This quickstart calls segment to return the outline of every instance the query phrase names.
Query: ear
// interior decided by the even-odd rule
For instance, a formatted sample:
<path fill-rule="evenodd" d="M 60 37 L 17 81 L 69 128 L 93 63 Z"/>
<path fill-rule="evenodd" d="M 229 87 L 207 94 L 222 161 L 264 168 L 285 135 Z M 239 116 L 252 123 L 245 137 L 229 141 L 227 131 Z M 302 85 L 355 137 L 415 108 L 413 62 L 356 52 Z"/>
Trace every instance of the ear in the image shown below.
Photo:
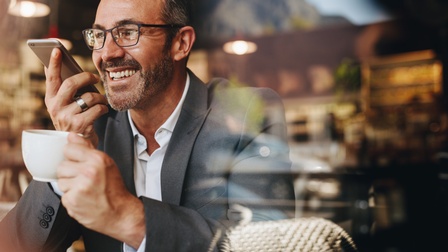
<path fill-rule="evenodd" d="M 180 61 L 188 57 L 194 43 L 196 37 L 195 32 L 193 27 L 189 26 L 185 26 L 181 28 L 180 29 L 177 35 L 173 41 L 172 48 L 171 47 L 173 57 L 175 61 Z"/>

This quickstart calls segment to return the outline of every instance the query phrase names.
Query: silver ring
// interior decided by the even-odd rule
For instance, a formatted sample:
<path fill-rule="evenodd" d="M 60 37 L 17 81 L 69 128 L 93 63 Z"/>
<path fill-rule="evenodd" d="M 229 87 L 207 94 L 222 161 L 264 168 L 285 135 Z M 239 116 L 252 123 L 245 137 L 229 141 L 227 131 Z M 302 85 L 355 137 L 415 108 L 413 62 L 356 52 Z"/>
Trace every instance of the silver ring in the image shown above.
<path fill-rule="evenodd" d="M 85 101 L 80 97 L 76 97 L 78 98 L 75 98 L 76 103 L 78 104 L 82 111 L 83 112 L 87 110 L 89 108 Z"/>

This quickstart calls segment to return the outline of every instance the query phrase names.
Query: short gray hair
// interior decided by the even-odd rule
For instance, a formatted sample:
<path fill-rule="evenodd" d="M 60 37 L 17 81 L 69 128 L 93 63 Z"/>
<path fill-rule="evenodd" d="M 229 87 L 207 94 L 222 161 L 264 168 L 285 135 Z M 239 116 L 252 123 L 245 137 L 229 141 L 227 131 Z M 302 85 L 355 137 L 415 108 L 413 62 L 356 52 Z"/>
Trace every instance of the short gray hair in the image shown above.
<path fill-rule="evenodd" d="M 164 5 L 161 11 L 161 17 L 164 23 L 169 24 L 182 25 L 180 26 L 190 25 L 191 15 L 191 9 L 190 0 L 164 0 Z M 165 46 L 165 50 L 167 50 L 172 46 L 172 41 L 178 32 L 178 28 L 177 28 L 167 30 L 167 34 Z"/>
<path fill-rule="evenodd" d="M 163 8 L 161 11 L 161 17 L 164 22 L 168 24 L 174 24 L 181 25 L 185 26 L 190 24 L 190 20 L 191 10 L 190 1 L 188 0 L 166 0 L 164 1 L 165 3 Z"/>

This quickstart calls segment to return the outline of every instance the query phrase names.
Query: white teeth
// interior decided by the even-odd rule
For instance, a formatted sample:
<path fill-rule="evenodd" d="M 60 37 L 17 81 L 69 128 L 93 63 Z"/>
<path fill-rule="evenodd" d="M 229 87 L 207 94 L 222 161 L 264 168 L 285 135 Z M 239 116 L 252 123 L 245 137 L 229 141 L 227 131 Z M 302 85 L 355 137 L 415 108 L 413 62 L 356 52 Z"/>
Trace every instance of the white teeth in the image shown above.
<path fill-rule="evenodd" d="M 124 70 L 126 71 L 114 72 L 109 72 L 110 78 L 116 80 L 116 79 L 120 79 L 126 77 L 133 76 L 131 75 L 135 74 L 136 70 Z"/>

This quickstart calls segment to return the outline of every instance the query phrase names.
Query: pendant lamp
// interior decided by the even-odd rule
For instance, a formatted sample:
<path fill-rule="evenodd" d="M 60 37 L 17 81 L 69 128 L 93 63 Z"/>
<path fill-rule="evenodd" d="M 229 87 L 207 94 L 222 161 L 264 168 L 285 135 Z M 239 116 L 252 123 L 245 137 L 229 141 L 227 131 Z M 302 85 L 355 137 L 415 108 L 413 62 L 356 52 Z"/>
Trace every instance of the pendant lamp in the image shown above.
<path fill-rule="evenodd" d="M 33 1 L 25 1 L 11 0 L 8 10 L 8 13 L 15 16 L 31 18 L 32 17 L 41 17 L 49 15 L 50 11 L 50 7 L 47 5 L 39 2 Z"/>

